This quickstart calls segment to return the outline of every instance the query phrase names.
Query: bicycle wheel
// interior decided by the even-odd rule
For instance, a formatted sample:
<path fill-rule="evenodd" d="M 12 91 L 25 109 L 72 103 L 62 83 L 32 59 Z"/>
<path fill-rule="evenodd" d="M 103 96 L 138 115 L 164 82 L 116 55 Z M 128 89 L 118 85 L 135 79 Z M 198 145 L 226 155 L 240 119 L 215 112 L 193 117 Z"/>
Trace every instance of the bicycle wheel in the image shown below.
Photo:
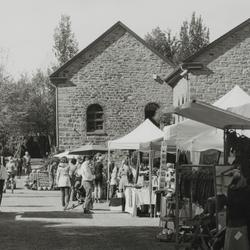
<path fill-rule="evenodd" d="M 10 185 L 12 194 L 14 193 L 14 183 L 12 181 Z"/>

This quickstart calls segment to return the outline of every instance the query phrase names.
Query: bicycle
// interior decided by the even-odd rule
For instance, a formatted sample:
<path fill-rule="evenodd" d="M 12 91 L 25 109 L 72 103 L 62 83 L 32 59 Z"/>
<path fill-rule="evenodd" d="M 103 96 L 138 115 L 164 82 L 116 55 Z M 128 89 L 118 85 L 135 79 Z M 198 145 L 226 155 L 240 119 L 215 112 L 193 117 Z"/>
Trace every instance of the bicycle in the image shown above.
<path fill-rule="evenodd" d="M 14 193 L 14 189 L 16 189 L 16 186 L 15 175 L 11 173 L 8 173 L 8 178 L 6 183 L 6 187 L 7 189 L 11 189 L 11 193 L 13 194 Z"/>

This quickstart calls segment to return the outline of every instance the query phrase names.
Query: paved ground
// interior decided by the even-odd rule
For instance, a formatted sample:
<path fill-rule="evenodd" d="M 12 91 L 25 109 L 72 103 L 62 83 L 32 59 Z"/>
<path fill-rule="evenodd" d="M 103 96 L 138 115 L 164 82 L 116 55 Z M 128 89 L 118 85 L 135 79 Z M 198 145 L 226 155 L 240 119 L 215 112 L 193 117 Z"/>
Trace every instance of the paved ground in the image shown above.
<path fill-rule="evenodd" d="M 104 249 L 125 250 L 129 249 L 134 250 L 140 249 L 151 250 L 171 249 L 164 243 L 156 241 L 155 236 L 159 230 L 158 225 L 158 219 L 146 218 L 134 218 L 127 214 L 109 211 L 107 203 L 95 204 L 94 214 L 90 215 L 84 215 L 80 207 L 70 211 L 64 212 L 60 206 L 60 193 L 56 191 L 32 191 L 21 188 L 22 184 L 19 180 L 17 189 L 13 195 L 9 191 L 4 195 L 0 215 L 0 249 L 26 250 L 33 249 L 37 250 L 44 249 L 60 249 L 106 250 Z"/>

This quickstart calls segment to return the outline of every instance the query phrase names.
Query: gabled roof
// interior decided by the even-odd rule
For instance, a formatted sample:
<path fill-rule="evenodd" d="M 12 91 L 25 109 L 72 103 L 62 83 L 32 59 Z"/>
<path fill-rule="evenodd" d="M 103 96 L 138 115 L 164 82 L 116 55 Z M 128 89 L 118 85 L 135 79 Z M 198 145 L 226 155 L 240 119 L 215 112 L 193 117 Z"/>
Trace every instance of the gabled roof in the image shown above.
<path fill-rule="evenodd" d="M 172 73 L 165 78 L 165 82 L 167 83 L 173 88 L 179 81 L 181 79 L 185 76 L 184 75 L 180 75 L 183 71 L 184 69 L 191 70 L 198 70 L 203 68 L 201 63 L 199 68 L 192 68 L 193 63 L 194 64 L 199 65 L 197 58 L 201 55 L 206 52 L 210 49 L 214 47 L 222 41 L 226 39 L 246 26 L 250 24 L 250 18 L 245 21 L 229 31 L 223 35 L 195 53 L 184 60 L 180 66 L 175 69 Z"/>
<path fill-rule="evenodd" d="M 189 63 L 183 63 L 176 68 L 172 73 L 167 76 L 164 80 L 167 84 L 173 88 L 174 88 L 177 83 L 184 77 L 189 70 L 199 70 L 203 68 L 203 65 L 200 63 L 195 62 L 191 62 Z M 185 72 L 186 70 L 186 74 Z"/>
<path fill-rule="evenodd" d="M 59 73 L 65 69 L 72 63 L 80 57 L 90 49 L 94 47 L 97 43 L 103 39 L 109 34 L 113 32 L 117 27 L 121 27 L 127 32 L 135 38 L 141 43 L 149 49 L 167 63 L 171 66 L 174 67 L 176 66 L 171 60 L 167 58 L 162 55 L 151 46 L 144 40 L 131 30 L 124 24 L 120 21 L 119 21 L 116 23 L 110 28 L 105 32 L 89 45 L 64 64 L 58 69 L 53 73 L 50 76 L 51 79 L 57 78 Z"/>
<path fill-rule="evenodd" d="M 184 60 L 183 62 L 187 63 L 188 62 L 192 61 L 202 54 L 209 50 L 210 49 L 216 46 L 217 44 L 226 39 L 232 35 L 236 32 L 237 32 L 242 29 L 246 26 L 250 24 L 250 18 L 248 18 L 248 19 L 237 26 L 226 33 L 209 44 Z"/>

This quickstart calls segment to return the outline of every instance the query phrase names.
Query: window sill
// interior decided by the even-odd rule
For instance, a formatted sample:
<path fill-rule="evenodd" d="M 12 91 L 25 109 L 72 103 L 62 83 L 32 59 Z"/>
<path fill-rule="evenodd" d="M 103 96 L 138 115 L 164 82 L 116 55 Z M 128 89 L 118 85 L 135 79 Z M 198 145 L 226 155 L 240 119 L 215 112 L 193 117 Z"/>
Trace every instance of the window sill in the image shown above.
<path fill-rule="evenodd" d="M 93 132 L 87 132 L 86 135 L 89 136 L 105 136 L 108 134 L 103 131 L 95 131 Z"/>

